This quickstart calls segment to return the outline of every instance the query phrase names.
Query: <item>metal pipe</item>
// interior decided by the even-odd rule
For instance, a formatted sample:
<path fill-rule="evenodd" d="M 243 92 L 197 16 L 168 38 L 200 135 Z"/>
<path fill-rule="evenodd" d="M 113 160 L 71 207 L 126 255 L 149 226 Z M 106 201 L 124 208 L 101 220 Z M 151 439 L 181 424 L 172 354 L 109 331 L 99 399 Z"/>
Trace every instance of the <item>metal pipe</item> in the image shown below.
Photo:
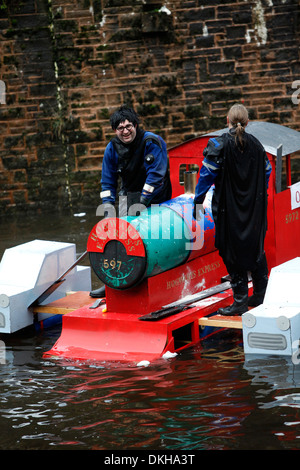
<path fill-rule="evenodd" d="M 195 194 L 195 190 L 197 183 L 197 171 L 196 171 L 190 170 L 192 171 L 185 171 L 184 174 L 184 190 L 185 194 Z"/>

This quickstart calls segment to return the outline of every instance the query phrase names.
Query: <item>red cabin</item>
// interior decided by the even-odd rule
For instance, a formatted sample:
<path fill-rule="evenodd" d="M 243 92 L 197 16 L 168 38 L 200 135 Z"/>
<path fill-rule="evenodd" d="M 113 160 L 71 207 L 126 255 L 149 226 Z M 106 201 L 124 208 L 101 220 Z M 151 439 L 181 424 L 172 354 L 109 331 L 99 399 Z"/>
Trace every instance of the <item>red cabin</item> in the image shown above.
<path fill-rule="evenodd" d="M 291 188 L 292 184 L 291 167 L 291 156 L 300 150 L 300 133 L 289 128 L 276 124 L 265 122 L 250 122 L 247 127 L 247 131 L 255 136 L 263 145 L 266 151 L 272 167 L 268 193 L 268 228 L 265 245 L 269 270 L 275 266 L 300 255 L 300 193 L 295 192 L 297 208 L 291 209 Z M 201 166 L 203 158 L 203 151 L 207 144 L 209 138 L 220 135 L 228 130 L 224 129 L 191 140 L 169 149 L 170 171 L 174 198 L 183 192 L 182 172 L 186 170 L 197 169 Z M 300 158 L 298 153 L 298 163 Z"/>

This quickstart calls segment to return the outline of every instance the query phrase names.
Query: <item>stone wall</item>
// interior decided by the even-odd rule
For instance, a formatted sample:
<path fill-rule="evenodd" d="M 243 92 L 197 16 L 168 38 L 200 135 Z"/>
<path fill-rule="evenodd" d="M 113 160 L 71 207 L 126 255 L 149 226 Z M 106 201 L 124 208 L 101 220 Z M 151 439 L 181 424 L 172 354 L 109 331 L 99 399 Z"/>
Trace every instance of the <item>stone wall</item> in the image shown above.
<path fill-rule="evenodd" d="M 293 83 L 300 79 L 299 56 L 299 0 L 256 0 L 250 1 L 182 0 L 162 1 L 82 0 L 0 0 L 0 127 L 0 214 L 7 214 L 17 210 L 95 209 L 99 202 L 99 184 L 103 151 L 112 134 L 109 124 L 109 115 L 124 102 L 133 105 L 142 117 L 144 127 L 162 135 L 170 147 L 190 138 L 209 131 L 225 127 L 227 110 L 234 102 L 243 102 L 249 109 L 251 119 L 275 122 L 300 130 L 300 104 L 292 103 Z"/>

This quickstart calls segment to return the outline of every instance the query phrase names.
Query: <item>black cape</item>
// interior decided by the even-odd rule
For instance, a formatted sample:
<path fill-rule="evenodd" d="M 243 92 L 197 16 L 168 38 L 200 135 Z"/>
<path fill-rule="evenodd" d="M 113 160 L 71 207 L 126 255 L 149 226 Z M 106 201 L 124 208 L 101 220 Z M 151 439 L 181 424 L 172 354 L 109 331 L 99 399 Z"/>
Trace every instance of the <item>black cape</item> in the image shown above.
<path fill-rule="evenodd" d="M 267 187 L 265 165 L 265 150 L 258 140 L 250 134 L 244 133 L 245 144 L 242 150 L 235 143 L 234 135 L 231 131 L 222 135 L 223 145 L 223 154 L 221 160 L 221 170 L 215 182 L 215 188 L 213 202 L 213 211 L 216 229 L 216 235 L 215 244 L 225 264 L 233 266 L 237 269 L 245 269 L 251 271 L 264 252 L 264 240 L 267 228 Z"/>

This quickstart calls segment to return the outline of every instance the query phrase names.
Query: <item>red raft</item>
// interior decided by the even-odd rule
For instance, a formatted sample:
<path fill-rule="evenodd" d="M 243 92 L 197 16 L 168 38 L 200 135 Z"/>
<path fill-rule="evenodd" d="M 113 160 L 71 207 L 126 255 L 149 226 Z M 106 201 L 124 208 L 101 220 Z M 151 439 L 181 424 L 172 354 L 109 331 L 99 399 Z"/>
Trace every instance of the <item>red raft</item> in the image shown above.
<path fill-rule="evenodd" d="M 73 294 L 85 296 L 86 304 L 80 308 L 72 307 L 63 315 L 61 335 L 51 350 L 44 354 L 45 359 L 51 357 L 88 361 L 152 361 L 163 356 L 168 352 L 177 353 L 196 344 L 201 340 L 204 326 L 242 328 L 241 317 L 226 318 L 216 315 L 218 308 L 232 303 L 232 294 L 225 267 L 214 245 L 214 230 L 210 208 L 207 202 L 204 228 L 204 241 L 199 248 L 182 253 L 182 249 L 173 233 L 154 245 L 147 243 L 141 222 L 129 218 L 113 220 L 121 221 L 113 232 L 111 219 L 104 219 L 91 231 L 87 247 L 93 269 L 106 286 L 106 298 L 95 301 L 85 293 Z M 300 133 L 276 124 L 252 122 L 246 129 L 258 138 L 264 145 L 273 169 L 269 184 L 268 215 L 268 229 L 265 246 L 269 269 L 290 259 L 300 256 L 300 201 L 299 192 L 291 177 L 291 154 L 300 150 Z M 219 135 L 227 130 L 222 130 L 186 142 L 169 150 L 170 172 L 174 197 L 180 199 L 183 192 L 181 177 L 184 171 L 199 170 L 203 157 L 203 151 L 210 137 Z M 190 204 L 185 205 L 182 211 L 171 205 L 170 210 L 176 213 L 179 222 L 185 225 L 193 244 L 195 239 L 190 216 Z M 161 262 L 152 262 L 156 255 Z M 287 178 L 283 183 L 282 172 Z"/>

